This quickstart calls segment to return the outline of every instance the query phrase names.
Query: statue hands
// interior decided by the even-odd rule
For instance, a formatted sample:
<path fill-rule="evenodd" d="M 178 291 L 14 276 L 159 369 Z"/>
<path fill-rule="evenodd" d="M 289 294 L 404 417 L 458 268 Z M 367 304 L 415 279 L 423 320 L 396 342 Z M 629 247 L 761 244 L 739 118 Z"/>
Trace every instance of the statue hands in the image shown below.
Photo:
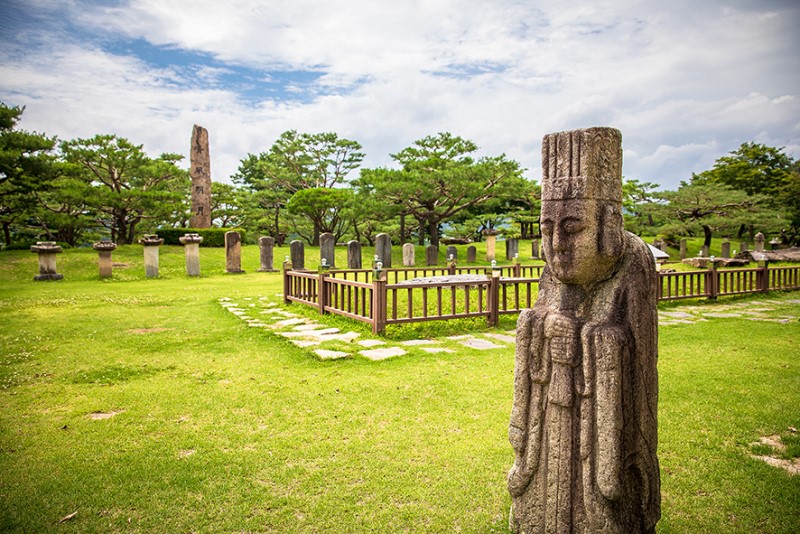
<path fill-rule="evenodd" d="M 578 321 L 567 315 L 559 313 L 549 313 L 545 319 L 544 328 L 544 333 L 547 338 L 568 338 L 572 339 L 576 337 L 579 331 Z"/>

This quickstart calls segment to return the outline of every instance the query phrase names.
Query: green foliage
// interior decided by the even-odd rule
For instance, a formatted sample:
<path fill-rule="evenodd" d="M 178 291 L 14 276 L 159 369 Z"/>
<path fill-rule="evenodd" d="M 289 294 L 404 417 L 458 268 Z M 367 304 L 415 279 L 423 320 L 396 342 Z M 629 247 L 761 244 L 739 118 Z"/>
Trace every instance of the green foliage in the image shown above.
<path fill-rule="evenodd" d="M 309 244 L 318 245 L 320 233 L 331 232 L 338 241 L 347 228 L 348 221 L 345 215 L 354 198 L 351 189 L 333 188 L 311 188 L 297 191 L 291 198 L 287 205 L 288 212 L 294 216 L 293 221 L 295 229 Z M 303 220 L 312 222 L 311 233 L 307 232 L 302 224 Z"/>
<path fill-rule="evenodd" d="M 245 229 L 239 228 L 220 228 L 214 227 L 212 228 L 161 228 L 154 231 L 158 236 L 164 239 L 164 244 L 169 245 L 180 245 L 179 238 L 188 233 L 195 233 L 204 238 L 200 245 L 202 247 L 225 247 L 224 237 L 226 232 L 231 231 L 239 231 L 242 243 L 246 242 L 247 233 Z"/>
<path fill-rule="evenodd" d="M 766 195 L 772 197 L 776 197 L 780 195 L 785 185 L 790 173 L 793 161 L 791 157 L 783 153 L 783 148 L 777 148 L 751 142 L 745 142 L 738 149 L 716 160 L 713 168 L 692 176 L 692 183 L 701 184 L 722 184 L 734 189 L 743 191 L 749 195 Z"/>

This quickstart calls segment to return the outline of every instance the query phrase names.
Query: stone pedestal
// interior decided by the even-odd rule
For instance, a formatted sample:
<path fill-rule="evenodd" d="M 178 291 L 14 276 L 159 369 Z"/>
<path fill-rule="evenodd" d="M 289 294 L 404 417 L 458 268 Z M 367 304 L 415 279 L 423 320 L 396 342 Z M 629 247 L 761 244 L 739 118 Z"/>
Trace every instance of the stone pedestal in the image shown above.
<path fill-rule="evenodd" d="M 508 260 L 512 260 L 516 256 L 518 256 L 519 250 L 519 244 L 517 238 L 510 238 L 505 240 L 506 258 Z"/>
<path fill-rule="evenodd" d="M 402 245 L 403 265 L 405 267 L 411 267 L 415 266 L 415 246 L 411 243 L 406 243 Z"/>
<path fill-rule="evenodd" d="M 466 258 L 467 263 L 475 263 L 477 260 L 477 254 L 476 247 L 471 245 L 467 247 Z"/>
<path fill-rule="evenodd" d="M 456 247 L 451 245 L 446 248 L 445 257 L 448 262 L 453 261 L 457 261 L 458 259 L 458 254 L 457 249 Z"/>
<path fill-rule="evenodd" d="M 758 252 L 763 252 L 764 250 L 765 237 L 763 233 L 759 232 L 755 235 L 754 239 L 755 245 L 755 251 Z"/>
<path fill-rule="evenodd" d="M 686 259 L 687 255 L 687 242 L 686 238 L 682 238 L 680 241 L 680 247 L 679 252 L 680 256 L 679 256 L 681 260 Z"/>
<path fill-rule="evenodd" d="M 189 233 L 179 238 L 180 243 L 184 246 L 186 272 L 188 276 L 200 276 L 200 257 L 199 250 L 200 244 L 203 240 L 203 237 L 195 233 Z"/>
<path fill-rule="evenodd" d="M 245 272 L 241 268 L 241 237 L 239 232 L 233 231 L 225 232 L 226 265 L 226 272 L 233 274 L 240 274 Z"/>
<path fill-rule="evenodd" d="M 486 261 L 490 261 L 495 260 L 496 235 L 492 234 L 488 234 L 490 235 L 485 235 L 486 251 Z"/>
<path fill-rule="evenodd" d="M 429 244 L 426 248 L 426 266 L 436 266 L 438 263 L 438 247 Z"/>
<path fill-rule="evenodd" d="M 261 236 L 258 240 L 260 255 L 260 265 L 259 272 L 276 272 L 277 270 L 273 268 L 274 262 L 274 238 L 269 236 Z"/>
<path fill-rule="evenodd" d="M 347 245 L 347 253 L 348 269 L 362 269 L 362 247 L 360 242 L 355 240 L 350 240 Z"/>
<path fill-rule="evenodd" d="M 98 252 L 98 260 L 99 274 L 100 278 L 112 278 L 112 251 L 116 249 L 117 245 L 108 239 L 104 239 L 93 244 L 93 249 Z"/>
<path fill-rule="evenodd" d="M 298 240 L 293 240 L 290 244 L 290 258 L 293 270 L 305 270 L 304 255 L 304 245 L 302 241 Z"/>
<path fill-rule="evenodd" d="M 391 239 L 389 235 L 384 233 L 379 233 L 375 239 L 375 255 L 377 255 L 379 260 L 383 263 L 383 269 L 390 268 L 392 265 L 391 261 L 392 249 Z"/>
<path fill-rule="evenodd" d="M 731 257 L 730 256 L 730 243 L 728 240 L 724 240 L 721 245 L 721 257 L 726 259 Z"/>
<path fill-rule="evenodd" d="M 539 240 L 537 239 L 533 239 L 532 242 L 532 258 L 535 259 L 540 259 Z"/>
<path fill-rule="evenodd" d="M 335 238 L 333 234 L 327 232 L 320 235 L 320 264 L 324 264 L 329 268 L 335 268 Z"/>
<path fill-rule="evenodd" d="M 31 252 L 38 254 L 39 274 L 33 278 L 37 281 L 48 281 L 63 280 L 63 275 L 57 273 L 56 264 L 56 254 L 61 253 L 63 249 L 54 242 L 45 241 L 39 242 L 31 247 Z"/>
<path fill-rule="evenodd" d="M 143 245 L 145 273 L 147 278 L 157 278 L 159 274 L 159 248 L 163 243 L 164 240 L 153 234 L 147 234 L 139 241 Z"/>

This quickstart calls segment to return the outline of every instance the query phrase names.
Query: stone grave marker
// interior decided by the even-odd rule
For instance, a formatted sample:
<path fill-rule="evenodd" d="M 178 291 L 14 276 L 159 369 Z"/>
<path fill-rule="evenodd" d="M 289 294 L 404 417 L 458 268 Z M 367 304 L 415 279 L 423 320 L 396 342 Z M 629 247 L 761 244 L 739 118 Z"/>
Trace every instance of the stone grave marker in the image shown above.
<path fill-rule="evenodd" d="M 291 261 L 293 270 L 305 270 L 304 257 L 304 245 L 302 241 L 298 240 L 293 240 L 290 244 L 290 261 Z"/>
<path fill-rule="evenodd" d="M 686 238 L 682 238 L 680 241 L 680 247 L 679 252 L 680 256 L 679 256 L 681 260 L 686 259 L 687 255 L 687 242 Z"/>
<path fill-rule="evenodd" d="M 428 245 L 425 250 L 426 250 L 426 266 L 436 266 L 438 263 L 438 248 L 434 245 Z"/>
<path fill-rule="evenodd" d="M 392 265 L 391 260 L 392 250 L 391 237 L 385 233 L 379 233 L 375 239 L 375 253 L 378 257 L 378 261 L 382 262 L 384 268 L 390 268 Z"/>
<path fill-rule="evenodd" d="M 508 260 L 512 260 L 519 255 L 519 243 L 517 238 L 509 238 L 505 240 L 506 258 Z"/>
<path fill-rule="evenodd" d="M 241 268 L 241 237 L 238 231 L 227 231 L 225 235 L 226 263 L 226 272 L 233 274 L 245 273 Z"/>
<path fill-rule="evenodd" d="M 335 268 L 335 236 L 331 233 L 327 232 L 320 234 L 320 264 L 326 264 L 328 268 Z M 324 258 L 325 262 L 322 261 Z"/>
<path fill-rule="evenodd" d="M 754 239 L 755 243 L 755 251 L 758 252 L 763 252 L 764 250 L 765 237 L 763 233 L 759 232 L 755 235 Z"/>
<path fill-rule="evenodd" d="M 415 266 L 415 246 L 411 243 L 406 243 L 402 245 L 403 267 L 411 267 Z"/>
<path fill-rule="evenodd" d="M 456 247 L 452 245 L 448 246 L 447 246 L 445 255 L 448 262 L 452 260 L 453 261 L 457 261 L 458 259 L 458 252 Z"/>
<path fill-rule="evenodd" d="M 190 158 L 190 174 L 192 182 L 190 227 L 195 228 L 211 228 L 211 186 L 210 157 L 208 131 L 200 126 L 194 125 L 191 139 Z"/>
<path fill-rule="evenodd" d="M 724 258 L 730 258 L 730 253 L 731 249 L 730 247 L 730 243 L 726 238 L 721 244 L 721 257 Z"/>
<path fill-rule="evenodd" d="M 535 259 L 540 259 L 539 241 L 538 239 L 532 239 L 532 258 Z"/>
<path fill-rule="evenodd" d="M 362 269 L 362 247 L 360 242 L 355 240 L 350 240 L 347 245 L 348 269 Z"/>
<path fill-rule="evenodd" d="M 467 263 L 475 263 L 477 260 L 477 251 L 475 246 L 471 245 L 467 247 L 466 258 Z"/>
<path fill-rule="evenodd" d="M 278 271 L 274 267 L 274 238 L 270 236 L 261 236 L 258 240 L 260 256 L 260 265 L 259 272 L 274 272 Z"/>

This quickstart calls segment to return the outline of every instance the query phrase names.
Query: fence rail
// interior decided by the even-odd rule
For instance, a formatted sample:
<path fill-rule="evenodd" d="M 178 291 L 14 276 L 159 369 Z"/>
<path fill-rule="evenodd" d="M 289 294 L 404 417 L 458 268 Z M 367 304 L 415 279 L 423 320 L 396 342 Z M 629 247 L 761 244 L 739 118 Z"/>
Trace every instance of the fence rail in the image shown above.
<path fill-rule="evenodd" d="M 452 264 L 446 267 L 414 267 L 383 270 L 377 278 L 370 269 L 346 269 L 316 272 L 283 269 L 285 303 L 297 302 L 318 308 L 320 312 L 340 315 L 370 324 L 374 333 L 384 333 L 386 325 L 470 317 L 485 317 L 490 325 L 496 325 L 500 314 L 512 314 L 533 306 L 543 266 L 518 264 L 494 268 L 472 267 L 458 267 Z M 800 289 L 800 266 L 771 267 L 766 262 L 757 268 L 717 270 L 715 263 L 706 270 L 679 272 L 660 272 L 655 290 L 659 300 L 693 299 L 766 292 L 772 290 Z M 415 282 L 416 278 L 427 278 L 448 275 L 487 275 L 474 279 Z"/>

